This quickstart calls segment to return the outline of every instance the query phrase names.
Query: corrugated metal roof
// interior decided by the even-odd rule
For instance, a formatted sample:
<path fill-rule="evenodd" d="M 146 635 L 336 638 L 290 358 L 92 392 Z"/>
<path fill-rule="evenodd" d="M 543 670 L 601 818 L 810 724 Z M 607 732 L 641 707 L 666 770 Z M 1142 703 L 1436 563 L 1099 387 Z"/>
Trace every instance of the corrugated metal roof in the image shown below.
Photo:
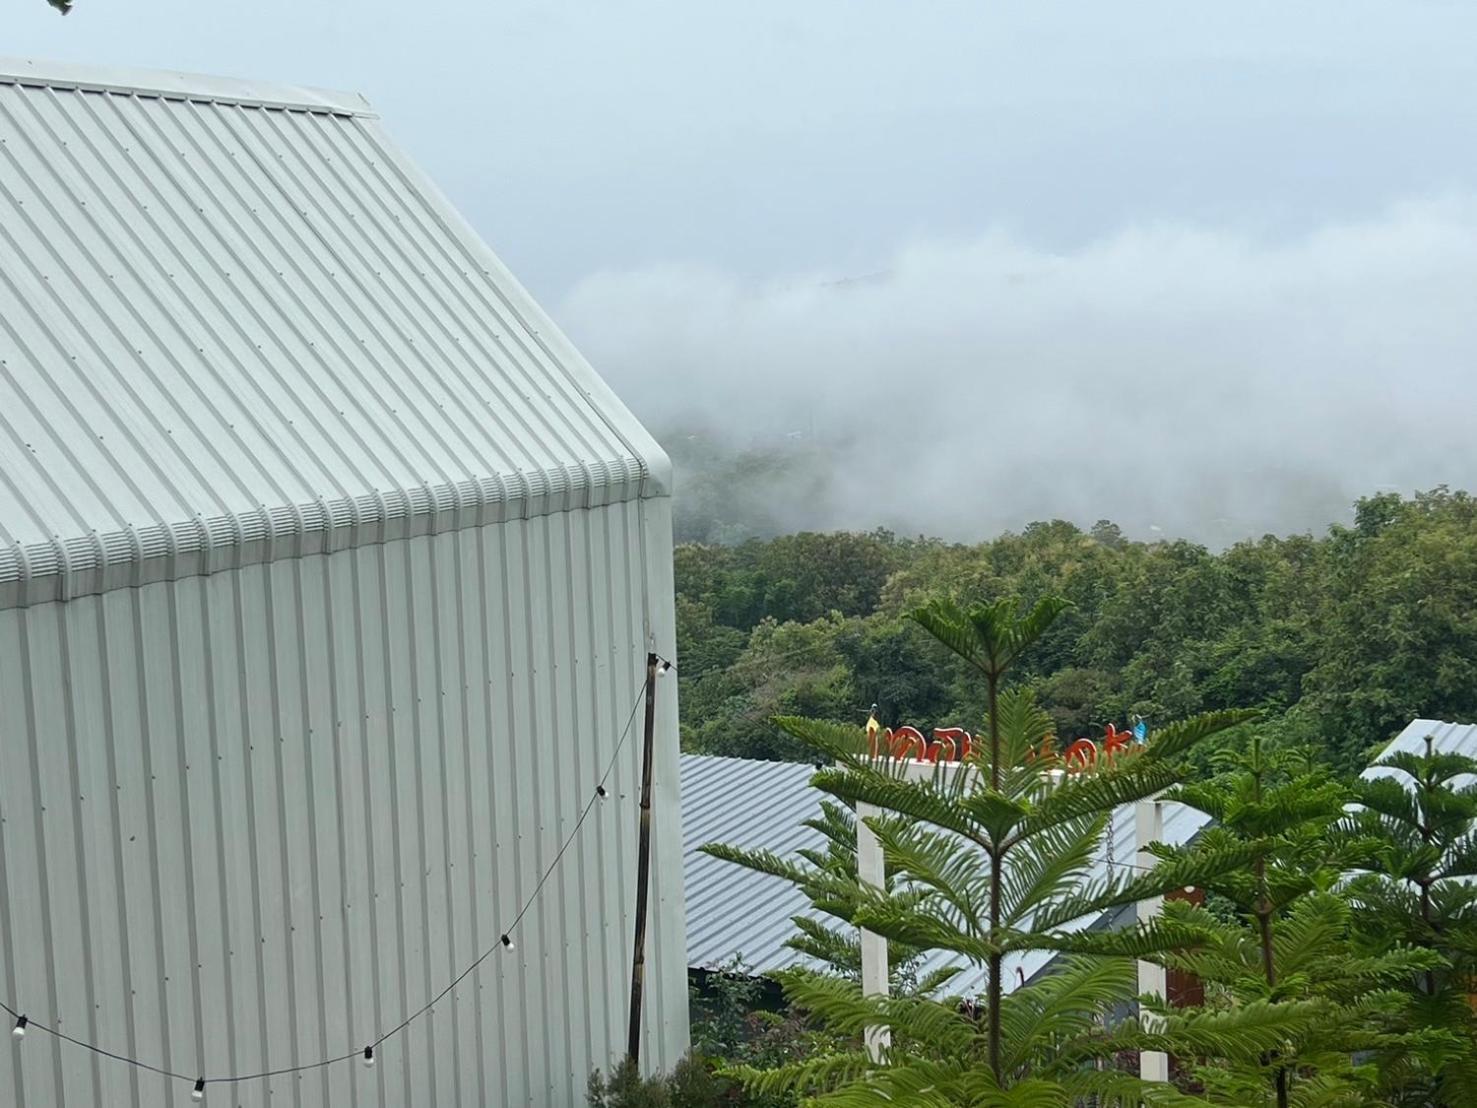
<path fill-rule="evenodd" d="M 783 944 L 797 932 L 791 919 L 797 915 L 821 916 L 810 910 L 807 898 L 788 883 L 699 853 L 699 847 L 714 841 L 750 849 L 767 849 L 788 858 L 801 849 L 822 847 L 825 837 L 801 823 L 818 815 L 824 795 L 809 786 L 812 766 L 797 763 L 760 761 L 685 753 L 681 760 L 681 795 L 688 962 L 690 967 L 715 969 L 737 958 L 760 973 L 778 970 L 802 959 Z"/>
<path fill-rule="evenodd" d="M 1381 753 L 1381 758 L 1397 752 L 1424 754 L 1426 749 L 1426 738 L 1431 738 L 1434 751 L 1441 754 L 1458 754 L 1477 759 L 1477 724 L 1466 724 L 1423 719 L 1416 719 L 1404 728 Z M 1396 776 L 1395 771 L 1371 769 L 1364 770 L 1362 777 Z"/>
<path fill-rule="evenodd" d="M 668 492 L 669 466 L 658 447 L 469 227 L 385 136 L 362 97 L 167 74 L 134 74 L 0 60 L 0 457 L 0 607 L 278 557 Z"/>
<path fill-rule="evenodd" d="M 801 823 L 818 815 L 825 795 L 808 784 L 814 769 L 809 764 L 769 762 L 684 753 L 680 772 L 689 968 L 717 969 L 739 958 L 752 972 L 767 973 L 806 961 L 783 944 L 797 932 L 791 917 L 802 914 L 822 918 L 810 909 L 808 899 L 786 882 L 702 854 L 698 849 L 706 843 L 720 842 L 750 849 L 766 849 L 787 858 L 800 849 L 821 847 L 825 838 Z M 1134 811 L 1127 805 L 1114 813 L 1112 852 L 1104 851 L 1093 876 L 1105 879 L 1110 865 L 1133 864 L 1136 852 Z M 1186 843 L 1208 822 L 1204 814 L 1177 804 L 1165 804 L 1163 842 Z M 1052 959 L 1045 952 L 1007 959 L 1007 991 L 1041 971 Z M 967 995 L 985 988 L 983 970 L 967 966 L 950 987 Z M 920 975 L 958 962 L 951 955 L 939 954 L 924 960 Z"/>

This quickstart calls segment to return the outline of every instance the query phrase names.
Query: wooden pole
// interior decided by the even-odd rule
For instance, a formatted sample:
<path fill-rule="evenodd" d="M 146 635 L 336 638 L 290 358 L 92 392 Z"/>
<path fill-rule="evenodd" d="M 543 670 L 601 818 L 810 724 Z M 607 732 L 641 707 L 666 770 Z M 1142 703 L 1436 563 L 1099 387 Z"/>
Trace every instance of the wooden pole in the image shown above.
<path fill-rule="evenodd" d="M 656 653 L 648 653 L 647 669 L 641 792 L 640 801 L 638 858 L 634 948 L 630 996 L 628 1058 L 633 1068 L 639 1067 L 642 1003 L 644 980 L 647 914 L 650 861 L 651 820 L 657 657 Z"/>

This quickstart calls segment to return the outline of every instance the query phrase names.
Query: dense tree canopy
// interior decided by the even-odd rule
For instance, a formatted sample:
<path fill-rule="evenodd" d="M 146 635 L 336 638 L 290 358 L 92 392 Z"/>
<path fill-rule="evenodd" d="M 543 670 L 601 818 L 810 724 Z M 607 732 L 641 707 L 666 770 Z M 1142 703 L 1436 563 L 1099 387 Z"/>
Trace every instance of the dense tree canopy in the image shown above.
<path fill-rule="evenodd" d="M 928 975 L 914 991 L 896 995 L 866 994 L 856 977 L 804 967 L 778 973 L 787 998 L 840 1040 L 837 1048 L 770 1066 L 740 1065 L 731 1069 L 753 1093 L 802 1096 L 804 1104 L 1070 1108 L 1075 1105 L 1197 1104 L 1163 1083 L 1143 1081 L 1115 1067 L 1119 1054 L 1142 1049 L 1214 1054 L 1247 1067 L 1325 1014 L 1293 1006 L 1179 1014 L 1170 1040 L 1125 1012 L 1134 984 L 1133 959 L 1185 949 L 1214 933 L 1204 924 L 1183 926 L 1159 920 L 1108 931 L 1081 926 L 1112 910 L 1230 873 L 1254 857 L 1248 844 L 1213 845 L 1099 882 L 1085 880 L 1118 807 L 1158 794 L 1183 775 L 1186 755 L 1211 736 L 1252 720 L 1254 712 L 1211 713 L 1164 727 L 1142 746 L 1079 775 L 1041 745 L 1053 726 L 1028 689 L 1011 688 L 1006 681 L 1067 608 L 1063 600 L 1047 595 L 1026 610 L 1009 598 L 964 607 L 942 597 L 911 611 L 911 619 L 982 683 L 990 710 L 964 768 L 952 776 L 911 777 L 905 764 L 859 752 L 859 729 L 793 718 L 777 721 L 784 730 L 832 762 L 811 784 L 848 805 L 867 802 L 877 811 L 860 815 L 880 843 L 888 871 L 884 888 L 863 884 L 850 860 L 806 851 L 796 860 L 715 843 L 702 848 L 712 855 L 795 882 L 819 912 L 911 949 L 943 950 L 984 972 L 983 1005 L 950 990 L 960 965 Z M 1006 993 L 1007 957 L 1044 952 L 1057 957 L 1055 971 Z M 846 927 L 821 951 L 823 964 L 845 968 L 845 960 L 827 956 L 856 932 Z"/>
<path fill-rule="evenodd" d="M 1353 523 L 1322 535 L 1251 539 L 1218 553 L 1185 541 L 1131 542 L 1106 520 L 1085 531 L 1062 521 L 1043 522 L 974 546 L 899 537 L 887 532 L 790 535 L 734 545 L 684 544 L 677 551 L 678 643 L 682 666 L 682 734 L 687 749 L 757 757 L 802 758 L 806 753 L 767 721 L 777 714 L 860 724 L 875 701 L 885 724 L 974 726 L 985 715 L 981 691 L 960 666 L 920 647 L 920 630 L 900 617 L 927 596 L 944 594 L 971 601 L 1056 594 L 1072 602 L 1020 671 L 1066 740 L 1140 715 L 1152 723 L 1242 705 L 1264 709 L 1274 741 L 1316 747 L 1343 771 L 1365 764 L 1368 753 L 1415 716 L 1477 719 L 1477 502 L 1465 493 L 1440 489 L 1408 499 L 1385 494 L 1359 501 Z"/>
<path fill-rule="evenodd" d="M 773 723 L 822 758 L 811 785 L 834 798 L 820 821 L 830 846 L 791 857 L 719 843 L 702 847 L 710 854 L 797 885 L 819 918 L 798 917 L 790 945 L 816 961 L 776 973 L 794 1012 L 826 1032 L 828 1039 L 784 1058 L 739 1059 L 719 1068 L 777 1104 L 993 1106 L 1356 1106 L 1451 1108 L 1473 1103 L 1473 873 L 1477 871 L 1477 760 L 1435 750 L 1388 754 L 1370 772 L 1384 777 L 1351 779 L 1282 733 L 1269 745 L 1258 712 L 1216 711 L 1161 725 L 1145 740 L 1081 763 L 1048 742 L 1057 725 L 1009 675 L 1026 671 L 1071 606 L 1048 593 L 1027 609 L 1009 597 L 963 605 L 943 595 L 911 608 L 909 621 L 983 685 L 987 711 L 962 764 L 953 770 L 871 754 L 862 728 L 791 717 Z M 1151 843 L 1137 863 L 1096 873 L 1113 813 L 1151 796 L 1200 810 L 1209 822 L 1190 843 Z M 895 993 L 869 989 L 858 978 L 857 927 L 880 935 L 912 956 L 947 950 L 956 964 Z M 1159 962 L 1195 984 L 1178 996 L 1134 995 L 1135 958 Z M 882 885 L 864 883 L 852 854 L 853 827 L 865 823 L 880 844 L 886 867 Z M 770 624 L 772 635 L 795 637 L 797 649 L 769 653 L 817 666 L 813 624 Z M 1006 958 L 1027 951 L 1056 955 L 1046 970 L 1006 991 Z M 1132 1072 L 1142 1050 L 1174 1059 L 1169 1081 L 1141 1079 Z M 1203 774 L 1190 772 L 1190 758 L 1218 738 L 1227 741 Z M 1115 913 L 1174 893 L 1160 911 L 1114 922 Z M 982 971 L 983 985 L 951 991 L 961 961 Z"/>

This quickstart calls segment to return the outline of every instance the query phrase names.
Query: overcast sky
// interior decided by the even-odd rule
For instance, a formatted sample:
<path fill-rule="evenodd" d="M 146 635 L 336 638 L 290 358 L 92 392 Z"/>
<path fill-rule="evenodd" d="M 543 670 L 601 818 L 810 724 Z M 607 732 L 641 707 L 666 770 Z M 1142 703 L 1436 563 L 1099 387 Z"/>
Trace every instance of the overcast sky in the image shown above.
<path fill-rule="evenodd" d="M 992 484 L 993 510 L 940 467 L 903 466 L 908 481 L 929 481 L 931 509 L 902 521 L 959 534 L 1055 512 L 1175 526 L 1205 536 L 1201 521 L 1231 518 L 1233 527 L 1310 526 L 1373 483 L 1477 485 L 1477 447 L 1467 412 L 1477 411 L 1477 64 L 1477 5 L 1461 2 L 1027 3 L 830 0 L 717 2 L 487 2 L 84 0 L 64 19 L 39 0 L 0 0 L 0 54 L 177 69 L 352 89 L 366 93 L 392 130 L 638 409 L 657 422 L 706 412 L 743 429 L 783 429 L 797 409 L 843 427 L 861 411 L 902 438 L 988 411 L 1018 422 L 1048 404 L 1055 456 L 1066 458 L 1085 427 L 1157 442 L 1150 466 L 1061 463 L 1048 481 L 1001 460 L 1003 447 L 969 446 L 954 466 Z M 913 496 L 875 485 L 837 509 L 862 526 Z M 1229 442 L 1258 453 L 1255 479 L 1224 459 Z M 1318 508 L 1277 509 L 1316 486 Z M 1290 472 L 1299 496 L 1266 475 Z"/>

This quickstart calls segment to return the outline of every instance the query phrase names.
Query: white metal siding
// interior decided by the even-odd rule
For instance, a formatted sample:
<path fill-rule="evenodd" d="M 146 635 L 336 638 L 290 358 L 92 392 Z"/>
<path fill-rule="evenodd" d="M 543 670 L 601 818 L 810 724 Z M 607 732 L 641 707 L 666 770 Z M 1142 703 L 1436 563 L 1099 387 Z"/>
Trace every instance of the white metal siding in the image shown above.
<path fill-rule="evenodd" d="M 270 1070 L 356 1050 L 421 1005 L 496 939 L 553 858 L 593 789 L 640 690 L 649 630 L 664 655 L 672 646 L 669 502 L 662 498 L 498 523 L 0 612 L 0 997 L 82 1039 L 186 1074 Z M 623 1052 L 634 890 L 639 713 L 613 775 L 611 801 L 598 805 L 516 934 L 516 950 L 498 952 L 446 1000 L 380 1049 L 374 1072 L 351 1061 L 302 1075 L 207 1089 L 207 1103 L 250 1106 L 579 1105 L 587 1073 Z M 669 1068 L 687 1043 L 674 684 L 663 681 L 659 707 L 653 924 L 647 1014 L 649 1062 Z M 36 1034 L 0 1055 L 0 1099 L 35 1108 L 179 1104 L 189 1089 Z"/>

